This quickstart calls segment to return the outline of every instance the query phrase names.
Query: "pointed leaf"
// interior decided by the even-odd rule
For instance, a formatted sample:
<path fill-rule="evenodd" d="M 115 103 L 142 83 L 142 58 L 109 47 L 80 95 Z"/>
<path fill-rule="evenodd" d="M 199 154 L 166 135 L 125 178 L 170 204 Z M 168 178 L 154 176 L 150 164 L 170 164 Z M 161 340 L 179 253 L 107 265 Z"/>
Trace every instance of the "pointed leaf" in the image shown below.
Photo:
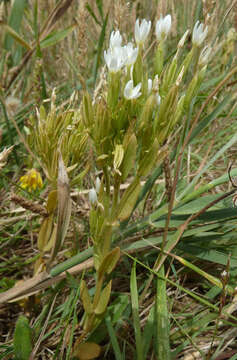
<path fill-rule="evenodd" d="M 139 179 L 140 178 L 135 178 L 134 180 L 126 190 L 123 195 L 118 207 L 118 217 L 120 221 L 124 220 L 129 217 L 133 209 L 138 197 L 141 190 L 141 185 Z"/>
<path fill-rule="evenodd" d="M 31 328 L 30 328 L 28 319 L 24 316 L 20 316 L 17 321 L 16 326 L 14 333 L 14 341 L 13 339 L 15 358 L 17 360 L 28 360 L 32 350 L 32 339 L 31 341 L 32 333 Z"/>
<path fill-rule="evenodd" d="M 103 290 L 100 295 L 100 298 L 98 304 L 94 310 L 94 312 L 96 315 L 100 315 L 104 313 L 106 311 L 108 303 L 109 303 L 111 291 L 112 281 L 111 279 L 110 281 Z"/>
<path fill-rule="evenodd" d="M 107 254 L 107 255 L 103 260 L 99 268 L 98 273 L 98 278 L 100 278 L 105 274 L 109 274 L 112 272 L 116 265 L 120 257 L 120 248 L 118 247 L 116 247 Z"/>
<path fill-rule="evenodd" d="M 82 279 L 81 284 L 80 293 L 82 302 L 83 304 L 84 309 L 87 314 L 91 314 L 93 311 L 92 304 L 88 289 L 85 281 L 83 280 Z"/>
<path fill-rule="evenodd" d="M 57 190 L 54 190 L 49 193 L 47 203 L 46 208 L 48 212 L 48 213 L 52 213 L 56 208 L 57 204 Z"/>

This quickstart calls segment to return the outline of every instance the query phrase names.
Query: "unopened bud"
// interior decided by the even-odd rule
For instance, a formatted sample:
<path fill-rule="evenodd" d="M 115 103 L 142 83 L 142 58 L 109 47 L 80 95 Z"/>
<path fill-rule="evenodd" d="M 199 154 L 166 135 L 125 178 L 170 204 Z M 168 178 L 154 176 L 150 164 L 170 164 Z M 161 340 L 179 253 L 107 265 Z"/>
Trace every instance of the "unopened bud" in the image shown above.
<path fill-rule="evenodd" d="M 92 204 L 90 205 L 94 205 L 98 202 L 96 190 L 93 188 L 89 190 L 89 202 Z"/>

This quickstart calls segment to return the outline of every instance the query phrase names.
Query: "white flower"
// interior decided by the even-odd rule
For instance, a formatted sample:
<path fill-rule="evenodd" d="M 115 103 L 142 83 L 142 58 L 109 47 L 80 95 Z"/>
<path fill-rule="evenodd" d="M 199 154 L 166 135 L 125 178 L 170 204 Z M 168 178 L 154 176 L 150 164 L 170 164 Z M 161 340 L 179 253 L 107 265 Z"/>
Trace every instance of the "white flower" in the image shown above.
<path fill-rule="evenodd" d="M 134 48 L 133 49 L 133 45 L 130 41 L 124 48 L 126 52 L 126 65 L 129 66 L 133 65 L 135 62 L 137 58 L 138 52 L 138 47 Z"/>
<path fill-rule="evenodd" d="M 135 39 L 137 44 L 143 44 L 145 41 L 150 31 L 151 25 L 151 21 L 145 21 L 147 20 L 143 19 L 140 26 L 139 21 L 139 19 L 137 19 L 135 25 Z"/>
<path fill-rule="evenodd" d="M 116 47 L 121 47 L 122 41 L 122 37 L 119 31 L 119 30 L 115 31 L 112 31 L 111 35 L 110 36 L 110 43 L 109 47 L 112 49 Z"/>
<path fill-rule="evenodd" d="M 89 201 L 91 204 L 92 205 L 96 204 L 98 202 L 96 190 L 93 188 L 89 190 Z"/>
<path fill-rule="evenodd" d="M 115 47 L 112 49 L 110 48 L 106 51 L 104 51 L 104 58 L 107 66 L 109 70 L 109 72 L 115 73 L 121 70 L 121 69 L 124 65 L 126 61 L 126 52 L 124 48 L 122 47 Z"/>
<path fill-rule="evenodd" d="M 148 88 L 148 94 L 150 94 L 152 89 L 152 82 L 153 84 L 152 79 L 149 78 L 148 81 L 148 86 L 147 84 Z"/>
<path fill-rule="evenodd" d="M 96 193 L 99 193 L 101 184 L 100 178 L 98 177 L 97 176 L 95 185 L 96 187 Z"/>
<path fill-rule="evenodd" d="M 169 14 L 163 18 L 162 14 L 160 18 L 157 22 L 155 31 L 157 39 L 159 41 L 166 38 L 169 32 L 170 32 L 171 26 L 171 15 Z"/>
<path fill-rule="evenodd" d="M 126 85 L 124 89 L 124 97 L 128 100 L 130 100 L 138 98 L 141 94 L 140 89 L 142 84 L 140 83 L 134 87 L 133 84 L 133 80 L 129 80 Z"/>
<path fill-rule="evenodd" d="M 207 35 L 208 31 L 208 25 L 204 30 L 204 25 L 198 21 L 197 21 L 194 27 L 192 37 L 192 43 L 197 46 L 200 46 L 203 42 Z"/>
<path fill-rule="evenodd" d="M 223 278 L 227 276 L 228 274 L 226 270 L 224 270 L 221 274 L 221 275 Z"/>
<path fill-rule="evenodd" d="M 208 46 L 205 46 L 202 50 L 200 54 L 199 60 L 199 64 L 202 66 L 206 65 L 208 62 L 208 60 L 212 50 L 213 49 Z"/>

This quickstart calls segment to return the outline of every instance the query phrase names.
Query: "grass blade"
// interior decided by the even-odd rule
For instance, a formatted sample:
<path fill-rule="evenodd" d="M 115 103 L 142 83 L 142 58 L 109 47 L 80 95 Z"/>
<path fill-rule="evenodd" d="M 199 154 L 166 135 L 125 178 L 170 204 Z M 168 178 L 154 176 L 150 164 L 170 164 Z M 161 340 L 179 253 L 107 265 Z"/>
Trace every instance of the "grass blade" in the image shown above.
<path fill-rule="evenodd" d="M 166 281 L 158 277 L 157 280 L 156 304 L 157 329 L 156 334 L 157 356 L 158 359 L 166 360 L 170 360 L 171 356 L 169 338 L 169 316 L 167 306 L 166 282 Z M 165 277 L 164 270 L 164 265 L 159 269 L 158 275 Z"/>
<path fill-rule="evenodd" d="M 116 334 L 113 328 L 111 320 L 109 316 L 107 316 L 105 320 L 109 336 L 110 336 L 110 338 L 114 352 L 115 358 L 117 360 L 123 360 L 123 357 L 121 352 L 119 346 L 116 336 Z"/>
<path fill-rule="evenodd" d="M 136 344 L 137 360 L 142 360 L 144 359 L 143 354 L 141 331 L 139 315 L 138 293 L 137 289 L 136 272 L 136 262 L 134 262 L 133 265 L 131 275 L 130 282 L 131 300 L 132 304 L 133 322 L 135 333 Z"/>

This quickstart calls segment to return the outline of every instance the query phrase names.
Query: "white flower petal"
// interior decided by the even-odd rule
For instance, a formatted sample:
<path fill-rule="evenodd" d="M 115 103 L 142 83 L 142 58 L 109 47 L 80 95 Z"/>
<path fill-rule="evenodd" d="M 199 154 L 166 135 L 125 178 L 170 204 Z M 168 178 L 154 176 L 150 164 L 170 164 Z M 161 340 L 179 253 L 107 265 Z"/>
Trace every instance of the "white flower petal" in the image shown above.
<path fill-rule="evenodd" d="M 200 46 L 202 44 L 206 37 L 208 32 L 208 25 L 204 30 L 204 25 L 198 21 L 197 21 L 194 27 L 192 37 L 192 43 L 197 46 Z"/>
<path fill-rule="evenodd" d="M 133 80 L 129 80 L 126 85 L 124 89 L 124 97 L 128 100 L 130 100 L 138 98 L 141 94 L 140 89 L 142 84 L 140 83 L 134 87 L 133 86 Z"/>
<path fill-rule="evenodd" d="M 148 21 L 144 19 L 142 21 L 140 25 L 139 23 L 139 19 L 137 19 L 135 25 L 135 39 L 137 44 L 143 44 L 147 38 L 150 31 L 151 25 L 151 21 Z"/>
<path fill-rule="evenodd" d="M 152 89 L 152 82 L 153 84 L 152 79 L 149 78 L 148 81 L 148 94 L 150 94 Z"/>
<path fill-rule="evenodd" d="M 155 29 L 157 40 L 159 41 L 166 38 L 170 31 L 171 27 L 171 15 L 169 14 L 163 18 L 162 14 L 160 18 L 157 22 L 156 25 L 156 29 Z"/>
<path fill-rule="evenodd" d="M 115 31 L 112 31 L 111 35 L 110 36 L 110 48 L 113 49 L 115 47 L 121 47 L 122 41 L 122 37 L 119 31 L 119 30 Z"/>

